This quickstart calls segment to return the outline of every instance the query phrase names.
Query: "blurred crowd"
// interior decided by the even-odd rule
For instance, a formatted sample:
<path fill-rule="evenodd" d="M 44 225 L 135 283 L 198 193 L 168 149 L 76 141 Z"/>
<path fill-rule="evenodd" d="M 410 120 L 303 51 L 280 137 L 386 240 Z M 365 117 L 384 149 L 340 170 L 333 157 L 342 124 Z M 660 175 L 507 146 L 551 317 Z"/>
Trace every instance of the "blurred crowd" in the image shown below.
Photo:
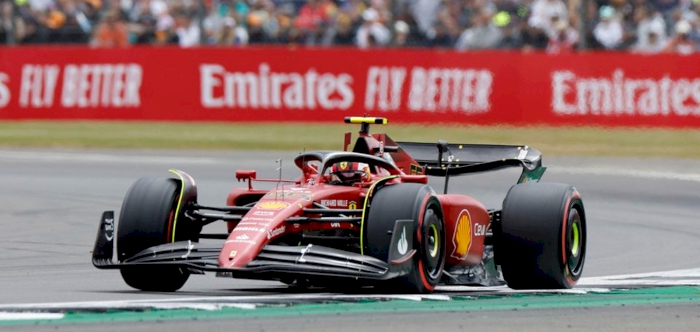
<path fill-rule="evenodd" d="M 541 50 L 554 53 L 571 52 L 580 48 L 654 53 L 669 52 L 688 54 L 700 50 L 700 0 L 0 0 L 0 44 L 88 43 L 98 47 L 119 47 L 142 44 L 175 44 L 185 47 L 204 45 L 239 46 L 256 44 L 341 45 L 364 48 L 377 47 L 436 47 L 462 50 L 497 49 Z"/>

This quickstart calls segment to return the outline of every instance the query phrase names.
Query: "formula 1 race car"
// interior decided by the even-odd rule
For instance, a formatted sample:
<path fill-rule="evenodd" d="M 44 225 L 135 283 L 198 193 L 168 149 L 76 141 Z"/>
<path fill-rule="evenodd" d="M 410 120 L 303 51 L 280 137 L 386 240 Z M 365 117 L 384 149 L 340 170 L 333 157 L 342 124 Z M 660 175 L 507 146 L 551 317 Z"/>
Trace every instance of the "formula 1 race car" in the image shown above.
<path fill-rule="evenodd" d="M 119 269 L 124 281 L 131 287 L 146 291 L 175 291 L 182 287 L 191 274 L 213 272 L 220 277 L 277 280 L 290 285 L 304 287 L 313 286 L 340 289 L 361 286 L 375 286 L 379 292 L 428 293 L 440 284 L 463 285 L 504 285 L 517 289 L 572 288 L 581 276 L 586 250 L 586 218 L 580 193 L 570 185 L 538 182 L 544 172 L 540 151 L 524 146 L 397 142 L 385 134 L 369 134 L 370 124 L 387 124 L 385 118 L 347 117 L 344 122 L 362 126 L 351 152 L 351 133 L 345 133 L 344 151 L 315 151 L 301 153 L 293 160 L 301 175 L 294 179 L 258 179 L 254 170 L 236 170 L 236 178 L 247 186 L 229 191 L 225 207 L 199 205 L 195 180 L 182 171 L 171 170 L 172 178 L 140 178 L 127 191 L 115 230 L 114 211 L 103 212 L 93 253 L 93 265 L 101 269 Z M 510 188 L 500 209 L 488 209 L 471 196 L 447 193 L 449 177 L 506 168 L 521 167 L 523 171 L 517 183 Z M 220 234 L 202 234 L 202 226 L 219 221 L 226 223 Z M 444 177 L 443 193 L 439 194 L 427 184 L 429 176 Z M 268 190 L 254 189 L 254 182 L 274 182 L 274 188 Z M 113 261 L 115 242 L 117 259 Z"/>

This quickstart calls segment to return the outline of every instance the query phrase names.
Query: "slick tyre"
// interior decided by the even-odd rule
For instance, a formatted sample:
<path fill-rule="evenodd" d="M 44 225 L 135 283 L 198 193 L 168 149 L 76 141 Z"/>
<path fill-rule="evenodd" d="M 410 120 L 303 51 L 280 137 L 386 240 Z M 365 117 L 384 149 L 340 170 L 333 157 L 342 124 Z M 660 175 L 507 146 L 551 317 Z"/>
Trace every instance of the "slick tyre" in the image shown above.
<path fill-rule="evenodd" d="M 414 219 L 413 249 L 417 250 L 412 258 L 410 271 L 405 275 L 386 284 L 391 292 L 406 293 L 431 293 L 441 278 L 445 261 L 445 234 L 443 211 L 440 203 L 436 197 L 432 195 L 430 187 L 420 184 L 407 183 L 386 186 L 379 189 L 371 199 L 366 224 L 367 251 L 374 257 L 388 262 L 392 233 L 396 220 Z"/>
<path fill-rule="evenodd" d="M 122 262 L 145 249 L 154 246 L 182 240 L 195 240 L 198 235 L 193 226 L 192 221 L 182 216 L 174 223 L 176 210 L 179 198 L 179 181 L 168 178 L 141 178 L 135 182 L 127 192 L 121 209 L 117 232 L 117 253 L 119 261 Z M 189 277 L 189 270 L 178 266 L 148 266 L 142 267 L 124 268 L 120 270 L 123 280 L 131 287 L 145 291 L 171 292 L 180 289 Z"/>
<path fill-rule="evenodd" d="M 530 183 L 516 185 L 511 188 L 506 197 L 503 204 L 500 227 L 496 227 L 495 255 L 497 263 L 501 265 L 503 276 L 509 287 L 515 289 L 571 289 L 577 282 L 582 274 L 586 251 L 586 221 L 583 202 L 579 193 L 570 185 L 554 183 Z"/>

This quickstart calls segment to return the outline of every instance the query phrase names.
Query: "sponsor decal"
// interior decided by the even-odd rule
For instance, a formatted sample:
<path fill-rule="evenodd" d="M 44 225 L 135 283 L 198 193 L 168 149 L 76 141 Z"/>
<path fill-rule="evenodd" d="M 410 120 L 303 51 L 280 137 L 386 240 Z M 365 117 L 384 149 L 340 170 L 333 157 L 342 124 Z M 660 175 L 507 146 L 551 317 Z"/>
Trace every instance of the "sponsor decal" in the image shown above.
<path fill-rule="evenodd" d="M 104 234 L 107 240 L 111 242 L 114 237 L 114 220 L 113 218 L 109 218 L 104 220 Z"/>
<path fill-rule="evenodd" d="M 298 223 L 294 223 L 293 226 L 295 229 L 300 227 L 300 224 Z"/>
<path fill-rule="evenodd" d="M 229 259 L 231 259 L 235 258 L 236 254 L 237 256 L 237 251 L 235 250 L 231 250 L 233 251 L 230 251 L 229 255 Z"/>
<path fill-rule="evenodd" d="M 410 165 L 409 175 L 415 175 L 424 174 L 424 168 L 421 166 L 413 164 Z"/>
<path fill-rule="evenodd" d="M 341 226 L 341 224 L 339 223 L 332 223 L 329 225 L 333 228 L 340 228 Z"/>
<path fill-rule="evenodd" d="M 268 192 L 265 196 L 270 198 L 275 197 L 279 199 L 303 199 L 309 202 L 313 196 L 313 195 L 310 191 L 306 190 L 301 191 L 299 190 L 292 190 L 288 191 L 280 190 L 272 191 Z"/>
<path fill-rule="evenodd" d="M 259 66 L 257 71 L 239 72 L 240 71 L 229 72 L 222 65 L 214 63 L 200 64 L 201 105 L 206 108 L 264 109 L 335 109 L 344 110 L 349 108 L 354 103 L 353 78 L 349 73 L 340 73 L 320 72 L 311 67 L 303 73 L 298 70 L 291 72 L 284 72 L 276 70 L 268 63 L 262 62 Z"/>
<path fill-rule="evenodd" d="M 471 219 L 468 211 L 465 209 L 460 212 L 455 225 L 455 231 L 453 235 L 453 243 L 454 249 L 450 256 L 460 260 L 465 260 L 468 256 L 472 242 Z"/>
<path fill-rule="evenodd" d="M 232 240 L 227 240 L 226 243 L 239 243 L 256 244 L 256 242 L 252 240 L 251 239 L 247 234 L 240 234 L 242 235 L 237 236 Z"/>
<path fill-rule="evenodd" d="M 357 203 L 354 201 L 350 201 L 348 204 L 348 209 L 357 209 Z"/>
<path fill-rule="evenodd" d="M 552 86 L 552 99 L 551 104 L 555 114 L 560 115 L 589 115 L 601 117 L 609 117 L 625 115 L 657 116 L 655 115 L 668 116 L 674 115 L 681 116 L 700 116 L 700 79 L 696 78 L 692 79 L 684 78 L 675 79 L 667 75 L 660 77 L 651 77 L 629 78 L 622 69 L 616 69 L 609 77 L 590 77 L 580 76 L 570 71 L 554 71 L 551 76 Z"/>
<path fill-rule="evenodd" d="M 483 225 L 475 223 L 474 226 L 474 233 L 473 231 L 474 236 L 485 236 L 487 232 L 488 227 L 485 225 Z"/>
<path fill-rule="evenodd" d="M 266 201 L 268 202 L 263 202 L 258 204 L 257 207 L 258 209 L 267 210 L 281 210 L 290 206 L 290 204 L 285 202 L 273 201 Z"/>
<path fill-rule="evenodd" d="M 237 224 L 240 225 L 258 225 L 262 224 L 257 222 L 263 222 L 262 225 L 266 224 L 272 220 L 274 219 L 270 218 L 252 217 L 250 217 L 246 216 L 242 219 L 243 220 Z"/>
<path fill-rule="evenodd" d="M 274 229 L 268 232 L 267 238 L 270 239 L 284 233 L 286 230 L 286 226 L 281 226 L 281 227 Z"/>
<path fill-rule="evenodd" d="M 300 256 L 297 260 L 297 263 L 306 263 L 306 260 L 304 259 L 304 255 L 309 252 L 313 246 L 313 244 L 308 244 L 306 247 L 300 250 Z"/>
<path fill-rule="evenodd" d="M 264 228 L 252 227 L 238 227 L 238 226 L 232 231 L 249 231 L 263 233 L 266 231 Z"/>
<path fill-rule="evenodd" d="M 11 99 L 11 92 L 8 84 L 9 84 L 10 77 L 6 73 L 0 72 L 0 108 L 3 108 L 7 106 Z"/>
<path fill-rule="evenodd" d="M 367 76 L 364 105 L 365 110 L 398 111 L 406 108 L 410 111 L 447 113 L 448 112 L 457 112 L 470 114 L 487 113 L 491 108 L 490 100 L 493 90 L 494 73 L 486 69 L 467 69 L 436 67 L 371 66 L 367 72 Z M 404 105 L 401 96 L 405 95 L 404 90 L 408 90 L 408 99 Z"/>
<path fill-rule="evenodd" d="M 272 216 L 276 213 L 272 211 L 256 211 L 252 213 L 254 214 L 252 215 L 259 216 Z"/>
<path fill-rule="evenodd" d="M 348 207 L 349 203 L 349 201 L 348 200 L 340 199 L 322 199 L 321 201 L 321 205 L 323 205 L 327 207 Z"/>
<path fill-rule="evenodd" d="M 100 107 L 123 108 L 137 107 L 141 106 L 141 90 L 143 78 L 143 69 L 140 64 L 128 63 L 124 64 L 69 64 L 63 67 L 56 65 L 25 64 L 22 68 L 18 103 L 21 108 L 48 108 L 59 106 L 66 108 L 91 108 Z M 5 78 L 0 74 L 0 84 Z M 4 102 L 5 97 L 0 99 L 0 103 Z M 0 93 L 0 97 L 7 94 Z M 4 89 L 0 88 L 0 92 Z"/>
<path fill-rule="evenodd" d="M 399 239 L 397 247 L 398 252 L 400 255 L 404 255 L 407 253 L 408 249 L 408 243 L 406 237 L 406 229 L 404 225 L 401 236 Z"/>

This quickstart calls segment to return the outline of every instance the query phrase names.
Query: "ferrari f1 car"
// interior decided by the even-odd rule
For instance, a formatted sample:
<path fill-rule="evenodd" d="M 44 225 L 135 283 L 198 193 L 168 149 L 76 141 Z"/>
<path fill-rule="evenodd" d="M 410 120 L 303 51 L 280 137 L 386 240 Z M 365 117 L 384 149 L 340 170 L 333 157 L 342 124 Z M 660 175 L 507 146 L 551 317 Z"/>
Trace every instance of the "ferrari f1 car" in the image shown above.
<path fill-rule="evenodd" d="M 347 117 L 344 122 L 362 125 L 351 151 L 352 134 L 346 132 L 343 151 L 315 151 L 301 153 L 293 160 L 300 174 L 296 179 L 258 179 L 254 170 L 236 170 L 236 178 L 247 185 L 229 191 L 225 206 L 208 206 L 198 203 L 195 180 L 183 171 L 171 170 L 172 177 L 138 179 L 127 191 L 116 226 L 114 211 L 103 212 L 92 257 L 93 265 L 101 269 L 118 269 L 128 286 L 145 291 L 175 291 L 182 287 L 191 275 L 212 272 L 221 277 L 275 280 L 295 286 L 345 287 L 374 286 L 380 292 L 395 291 L 413 293 L 432 292 L 438 284 L 465 285 L 504 285 L 517 289 L 572 288 L 582 274 L 586 249 L 586 219 L 582 199 L 578 191 L 570 185 L 538 182 L 545 170 L 540 152 L 527 146 L 452 144 L 442 141 L 435 143 L 396 142 L 385 134 L 369 134 L 370 124 L 387 124 L 385 118 Z M 471 196 L 447 193 L 450 177 L 505 168 L 520 167 L 523 171 L 517 183 L 510 188 L 500 208 L 488 209 Z M 430 176 L 444 177 L 444 187 L 439 194 L 427 184 Z M 221 233 L 201 233 L 204 225 L 222 221 Z M 256 182 L 272 182 L 273 189 L 264 190 L 253 188 Z"/>

